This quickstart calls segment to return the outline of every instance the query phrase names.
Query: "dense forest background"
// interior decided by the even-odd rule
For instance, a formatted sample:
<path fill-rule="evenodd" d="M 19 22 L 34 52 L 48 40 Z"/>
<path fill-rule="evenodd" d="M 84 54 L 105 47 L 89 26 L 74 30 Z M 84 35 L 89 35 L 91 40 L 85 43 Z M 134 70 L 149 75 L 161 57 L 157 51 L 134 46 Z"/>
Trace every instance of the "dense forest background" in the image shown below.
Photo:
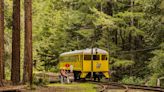
<path fill-rule="evenodd" d="M 112 76 L 111 81 L 118 81 L 126 83 L 145 84 L 152 85 L 156 85 L 156 80 L 164 75 L 164 13 L 164 0 L 33 0 L 33 53 L 34 71 L 45 71 L 58 72 L 58 58 L 60 54 L 67 51 L 96 47 L 104 49 L 108 51 L 110 55 L 110 69 Z M 7 79 L 10 79 L 11 62 L 12 36 L 12 0 L 5 0 L 5 64 Z M 24 17 L 23 2 L 21 2 L 21 33 L 22 39 L 24 35 L 23 29 L 24 27 Z M 21 40 L 21 64 L 23 64 L 23 43 L 24 39 Z"/>

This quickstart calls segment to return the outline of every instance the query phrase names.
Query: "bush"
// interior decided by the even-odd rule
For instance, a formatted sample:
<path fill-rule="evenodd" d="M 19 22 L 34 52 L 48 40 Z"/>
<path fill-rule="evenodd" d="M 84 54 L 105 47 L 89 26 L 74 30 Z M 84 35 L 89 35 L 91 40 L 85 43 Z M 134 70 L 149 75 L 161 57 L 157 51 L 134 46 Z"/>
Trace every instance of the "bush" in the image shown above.
<path fill-rule="evenodd" d="M 33 77 L 33 83 L 34 85 L 43 86 L 48 84 L 49 83 L 48 78 L 45 74 L 36 74 L 38 75 L 34 74 Z"/>
<path fill-rule="evenodd" d="M 132 76 L 128 77 L 130 76 L 125 76 L 121 81 L 122 83 L 131 84 L 138 84 L 138 85 L 143 83 L 143 80 L 140 78 L 134 77 L 136 76 Z"/>
<path fill-rule="evenodd" d="M 148 82 L 147 81 L 147 85 L 152 86 L 157 86 L 157 82 L 158 78 L 162 77 L 163 76 L 164 76 L 164 75 L 159 74 L 161 73 L 155 73 L 152 75 L 151 76 Z M 161 82 L 161 86 L 164 87 L 164 80 L 162 78 Z"/>
<path fill-rule="evenodd" d="M 52 69 L 51 67 L 49 71 L 51 72 L 58 73 L 59 72 L 59 68 L 57 67 L 53 67 Z"/>

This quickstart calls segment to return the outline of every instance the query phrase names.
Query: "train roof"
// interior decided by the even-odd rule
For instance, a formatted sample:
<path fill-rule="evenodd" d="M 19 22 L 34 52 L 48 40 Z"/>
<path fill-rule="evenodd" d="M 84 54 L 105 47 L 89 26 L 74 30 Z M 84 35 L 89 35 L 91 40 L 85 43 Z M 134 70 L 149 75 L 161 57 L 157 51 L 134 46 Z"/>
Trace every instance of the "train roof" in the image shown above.
<path fill-rule="evenodd" d="M 92 53 L 92 49 L 86 49 L 82 50 L 78 50 L 67 52 L 60 54 L 60 56 L 70 55 L 79 54 L 91 54 Z M 93 54 L 97 54 L 95 53 L 100 54 L 108 54 L 108 52 L 102 49 L 97 48 L 93 48 Z"/>

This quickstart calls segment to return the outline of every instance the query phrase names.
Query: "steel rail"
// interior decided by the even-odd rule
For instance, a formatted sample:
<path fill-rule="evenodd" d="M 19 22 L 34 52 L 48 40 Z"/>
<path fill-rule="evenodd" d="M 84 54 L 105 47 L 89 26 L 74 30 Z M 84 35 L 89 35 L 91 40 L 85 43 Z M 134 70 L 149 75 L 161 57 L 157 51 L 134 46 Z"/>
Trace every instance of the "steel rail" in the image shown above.
<path fill-rule="evenodd" d="M 136 89 L 147 90 L 151 91 L 164 92 L 164 88 L 160 87 L 152 86 L 138 85 L 132 84 L 127 84 L 115 82 L 98 82 L 88 81 L 84 81 L 87 82 L 94 84 L 100 85 L 101 90 L 99 90 L 99 92 L 103 92 L 109 89 L 109 86 L 113 86 L 123 89 L 125 89 L 125 92 L 128 92 L 129 89 Z"/>

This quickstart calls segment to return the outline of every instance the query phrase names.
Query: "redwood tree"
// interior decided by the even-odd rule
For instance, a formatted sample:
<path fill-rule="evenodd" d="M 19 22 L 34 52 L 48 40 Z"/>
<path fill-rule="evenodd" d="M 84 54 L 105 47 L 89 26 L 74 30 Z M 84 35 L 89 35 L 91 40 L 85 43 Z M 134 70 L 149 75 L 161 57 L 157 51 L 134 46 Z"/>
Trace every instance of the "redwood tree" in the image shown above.
<path fill-rule="evenodd" d="M 12 62 L 11 75 L 11 79 L 14 85 L 17 85 L 20 81 L 20 0 L 13 0 L 13 24 L 12 39 Z"/>
<path fill-rule="evenodd" d="M 4 85 L 2 84 L 2 80 L 4 75 L 3 68 L 3 59 L 4 45 L 4 1 L 2 0 L 0 0 L 0 86 Z"/>
<path fill-rule="evenodd" d="M 31 85 L 32 81 L 32 0 L 25 0 L 24 5 L 25 9 L 24 7 L 25 11 L 25 39 L 24 43 L 25 41 L 24 45 L 25 43 L 24 54 L 24 68 L 23 81 L 24 83 L 29 82 L 30 82 Z"/>

